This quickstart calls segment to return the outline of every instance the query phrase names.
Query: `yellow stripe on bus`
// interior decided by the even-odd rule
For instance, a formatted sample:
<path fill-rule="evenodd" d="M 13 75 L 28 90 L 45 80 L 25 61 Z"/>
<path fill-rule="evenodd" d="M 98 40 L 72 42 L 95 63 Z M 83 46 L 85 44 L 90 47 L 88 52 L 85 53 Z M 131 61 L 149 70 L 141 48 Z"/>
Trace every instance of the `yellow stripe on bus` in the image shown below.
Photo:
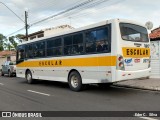
<path fill-rule="evenodd" d="M 124 47 L 122 48 L 123 52 L 123 57 L 128 57 L 135 58 L 133 57 L 138 58 L 136 57 L 140 58 L 145 57 L 150 57 L 150 48 L 138 48 L 132 47 L 134 48 L 130 47 Z"/>
<path fill-rule="evenodd" d="M 114 56 L 99 56 L 97 57 L 83 58 L 79 58 L 63 59 L 57 59 L 45 60 L 29 61 L 25 61 L 21 63 L 18 64 L 17 67 L 71 67 L 75 66 L 80 67 L 80 66 L 82 67 L 89 66 L 87 67 L 102 66 L 116 66 L 116 58 L 118 57 Z"/>

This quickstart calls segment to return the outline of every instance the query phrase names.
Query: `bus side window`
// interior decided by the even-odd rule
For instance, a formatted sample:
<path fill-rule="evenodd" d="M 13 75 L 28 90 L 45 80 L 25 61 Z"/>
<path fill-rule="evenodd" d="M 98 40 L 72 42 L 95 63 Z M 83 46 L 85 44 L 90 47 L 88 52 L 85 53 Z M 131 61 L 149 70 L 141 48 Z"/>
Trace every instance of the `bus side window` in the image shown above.
<path fill-rule="evenodd" d="M 83 52 L 83 34 L 82 33 L 78 33 L 78 34 L 73 35 L 73 54 L 82 54 Z"/>
<path fill-rule="evenodd" d="M 45 42 L 43 40 L 42 42 L 38 42 L 33 44 L 33 56 L 36 57 L 44 57 L 45 55 Z"/>
<path fill-rule="evenodd" d="M 94 30 L 92 31 L 91 31 L 85 33 L 86 39 L 85 37 L 86 45 L 86 53 L 91 53 L 96 52 L 96 43 L 95 45 L 96 37 L 96 31 Z"/>
<path fill-rule="evenodd" d="M 25 48 L 26 50 L 27 51 L 29 52 L 26 52 L 26 58 L 33 58 L 33 51 L 32 44 L 28 44 L 28 46 L 27 44 Z"/>
<path fill-rule="evenodd" d="M 64 37 L 64 54 L 67 55 L 71 55 L 72 53 L 72 36 L 71 35 L 69 36 Z"/>

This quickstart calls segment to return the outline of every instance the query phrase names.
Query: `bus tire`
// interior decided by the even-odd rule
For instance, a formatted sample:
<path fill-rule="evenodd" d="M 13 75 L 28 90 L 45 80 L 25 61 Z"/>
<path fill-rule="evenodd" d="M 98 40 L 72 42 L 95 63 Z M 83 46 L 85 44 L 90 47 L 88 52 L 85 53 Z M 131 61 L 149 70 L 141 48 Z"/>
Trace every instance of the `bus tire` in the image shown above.
<path fill-rule="evenodd" d="M 32 79 L 32 74 L 30 70 L 28 70 L 26 74 L 26 79 L 29 84 L 33 84 L 34 82 L 33 77 Z"/>
<path fill-rule="evenodd" d="M 69 81 L 69 86 L 71 90 L 77 92 L 81 91 L 83 87 L 82 80 L 82 79 L 79 73 L 75 71 L 74 71 L 70 73 L 68 83 Z"/>

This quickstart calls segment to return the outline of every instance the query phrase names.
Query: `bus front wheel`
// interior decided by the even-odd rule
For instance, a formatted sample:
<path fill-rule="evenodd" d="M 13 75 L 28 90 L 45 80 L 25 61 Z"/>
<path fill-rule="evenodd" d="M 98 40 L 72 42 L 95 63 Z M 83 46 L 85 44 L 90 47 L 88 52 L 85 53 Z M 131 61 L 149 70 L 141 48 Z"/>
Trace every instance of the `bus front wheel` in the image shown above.
<path fill-rule="evenodd" d="M 26 79 L 29 84 L 35 83 L 34 82 L 34 81 L 32 77 L 32 73 L 29 71 L 27 71 L 26 75 Z"/>
<path fill-rule="evenodd" d="M 69 82 L 68 80 L 70 89 L 76 92 L 81 91 L 83 87 L 82 81 L 81 77 L 79 73 L 75 71 L 74 71 L 70 73 L 69 78 Z"/>

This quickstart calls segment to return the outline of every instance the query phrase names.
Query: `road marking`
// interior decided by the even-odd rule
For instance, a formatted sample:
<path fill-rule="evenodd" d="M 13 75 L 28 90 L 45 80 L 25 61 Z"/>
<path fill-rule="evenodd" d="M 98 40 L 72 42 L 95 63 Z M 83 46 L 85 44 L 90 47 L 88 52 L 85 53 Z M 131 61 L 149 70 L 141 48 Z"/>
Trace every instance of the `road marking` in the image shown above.
<path fill-rule="evenodd" d="M 156 119 L 148 117 L 139 117 L 146 120 L 159 120 L 157 119 Z"/>
<path fill-rule="evenodd" d="M 50 96 L 50 94 L 48 94 L 44 93 L 31 90 L 26 90 L 29 92 L 35 93 L 43 95 Z"/>
<path fill-rule="evenodd" d="M 0 85 L 5 85 L 2 83 L 0 83 Z"/>

